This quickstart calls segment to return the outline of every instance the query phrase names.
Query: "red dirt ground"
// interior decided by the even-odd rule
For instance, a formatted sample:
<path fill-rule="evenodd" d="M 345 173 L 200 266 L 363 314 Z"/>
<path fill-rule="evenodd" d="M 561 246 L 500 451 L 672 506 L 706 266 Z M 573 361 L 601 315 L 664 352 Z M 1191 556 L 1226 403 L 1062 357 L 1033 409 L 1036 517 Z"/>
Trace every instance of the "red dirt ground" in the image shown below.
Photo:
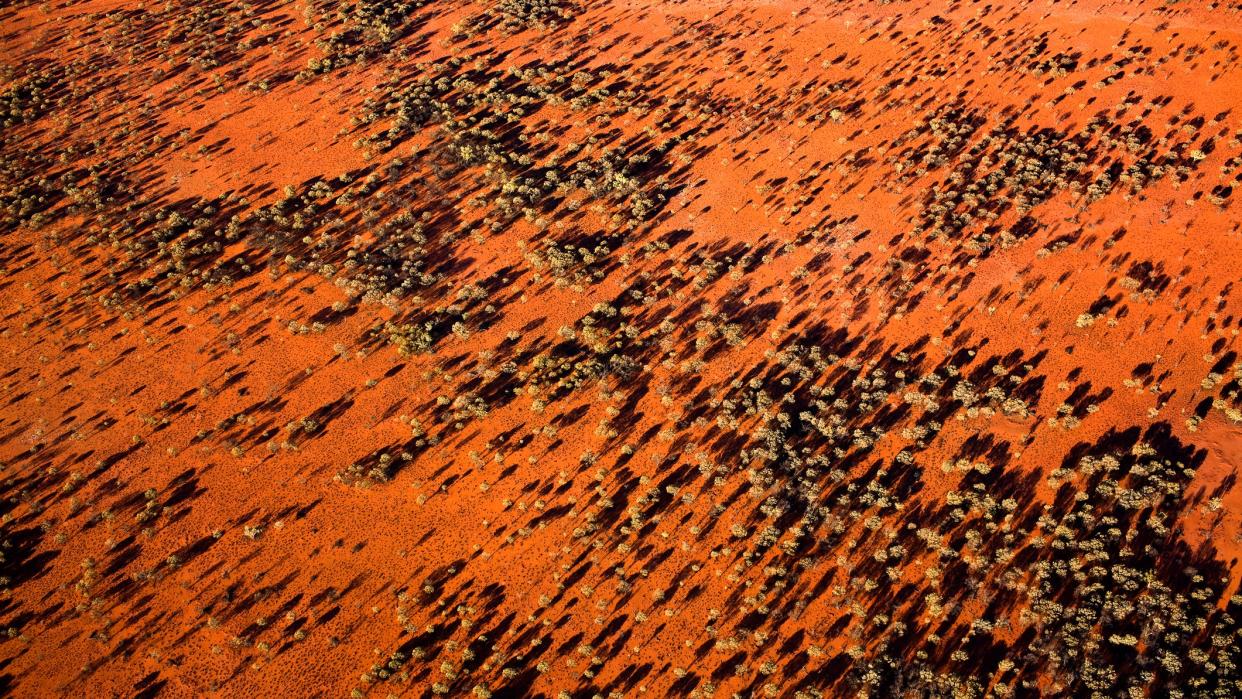
<path fill-rule="evenodd" d="M 0 462 L 4 472 L 0 692 L 17 696 L 425 696 L 1236 696 L 1242 691 L 1239 553 L 1242 540 L 1241 220 L 1232 192 L 1242 181 L 1242 5 L 1223 3 L 884 3 L 584 1 L 169 3 L 17 3 L 0 10 L 0 378 Z"/>

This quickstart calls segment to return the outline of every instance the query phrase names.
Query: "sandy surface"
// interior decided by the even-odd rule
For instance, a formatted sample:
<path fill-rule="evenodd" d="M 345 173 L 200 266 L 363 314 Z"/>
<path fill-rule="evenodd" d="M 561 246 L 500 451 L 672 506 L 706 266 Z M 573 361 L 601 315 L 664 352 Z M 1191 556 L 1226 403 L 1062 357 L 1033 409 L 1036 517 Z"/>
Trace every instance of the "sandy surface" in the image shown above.
<path fill-rule="evenodd" d="M 1242 49 L 1238 8 L 1199 2 L 981 4 L 721 2 L 190 3 L 19 3 L 0 10 L 0 378 L 3 545 L 0 567 L 0 692 L 17 696 L 559 696 L 1170 696 L 1237 695 L 1242 385 L 1238 186 L 1242 181 Z"/>

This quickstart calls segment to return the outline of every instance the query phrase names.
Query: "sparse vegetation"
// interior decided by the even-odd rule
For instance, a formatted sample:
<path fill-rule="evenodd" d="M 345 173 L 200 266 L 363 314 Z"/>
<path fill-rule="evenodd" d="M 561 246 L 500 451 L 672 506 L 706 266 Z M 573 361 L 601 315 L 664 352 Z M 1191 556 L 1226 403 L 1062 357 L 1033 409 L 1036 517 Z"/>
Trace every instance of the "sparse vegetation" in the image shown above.
<path fill-rule="evenodd" d="M 5 390 L 0 418 L 0 624 L 6 643 L 0 685 L 15 694 L 300 694 L 495 696 L 942 696 L 1225 697 L 1239 694 L 1236 463 L 1242 412 L 1234 189 L 1242 180 L 1235 9 L 1189 3 L 1054 6 L 873 4 L 793 5 L 501 0 L 455 3 L 312 0 L 303 4 L 173 1 L 144 7 L 14 5 L 5 9 L 7 64 L 0 67 L 0 372 Z"/>

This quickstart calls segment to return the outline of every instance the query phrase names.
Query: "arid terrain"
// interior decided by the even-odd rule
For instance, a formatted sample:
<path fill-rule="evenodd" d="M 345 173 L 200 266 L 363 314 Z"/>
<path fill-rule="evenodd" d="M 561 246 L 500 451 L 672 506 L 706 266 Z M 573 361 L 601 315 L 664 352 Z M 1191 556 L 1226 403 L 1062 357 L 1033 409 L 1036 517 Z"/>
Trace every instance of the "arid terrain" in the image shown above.
<path fill-rule="evenodd" d="M 1242 685 L 1242 206 L 1242 3 L 1193 1 L 881 2 L 610 0 L 15 1 L 0 4 L 0 695 L 20 697 L 978 697 L 1240 697 Z"/>

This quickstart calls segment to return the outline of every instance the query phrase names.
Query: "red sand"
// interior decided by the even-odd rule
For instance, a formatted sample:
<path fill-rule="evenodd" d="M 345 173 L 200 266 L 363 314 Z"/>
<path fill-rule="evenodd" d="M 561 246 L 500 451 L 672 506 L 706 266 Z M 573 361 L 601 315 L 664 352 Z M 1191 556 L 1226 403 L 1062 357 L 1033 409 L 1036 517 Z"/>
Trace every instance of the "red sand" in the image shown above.
<path fill-rule="evenodd" d="M 16 696 L 416 694 L 782 696 L 1064 695 L 1236 691 L 1231 645 L 1211 641 L 1236 629 L 1240 519 L 1239 219 L 1232 191 L 1242 171 L 1238 10 L 1198 3 L 955 5 L 937 12 L 918 3 L 550 3 L 563 13 L 521 15 L 521 3 L 438 3 L 368 25 L 329 1 L 295 5 L 87 2 L 5 9 L 4 136 L 0 450 L 6 490 L 0 688 Z M 388 321 L 427 331 L 425 351 L 405 356 L 388 340 Z M 318 75 L 306 69 L 334 49 L 352 63 Z"/>

